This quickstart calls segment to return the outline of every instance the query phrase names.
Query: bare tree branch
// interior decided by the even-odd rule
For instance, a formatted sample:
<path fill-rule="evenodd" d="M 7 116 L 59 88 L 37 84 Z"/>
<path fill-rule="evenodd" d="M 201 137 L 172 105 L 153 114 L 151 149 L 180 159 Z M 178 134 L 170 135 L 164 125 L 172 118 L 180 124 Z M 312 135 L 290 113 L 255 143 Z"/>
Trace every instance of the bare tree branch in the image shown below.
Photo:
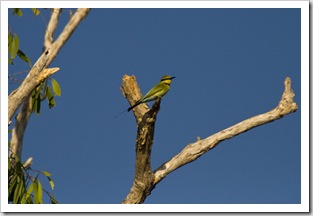
<path fill-rule="evenodd" d="M 149 168 L 145 172 L 147 173 L 141 173 L 140 176 L 148 176 L 148 179 L 142 180 L 136 183 L 136 176 L 138 175 L 137 162 L 141 158 L 150 157 L 151 149 L 146 156 L 139 155 L 136 149 L 136 169 L 134 185 L 123 203 L 142 203 L 158 183 L 162 180 L 169 174 L 180 167 L 185 165 L 195 160 L 223 141 L 231 138 L 247 131 L 258 126 L 280 119 L 286 115 L 296 111 L 298 107 L 296 103 L 293 100 L 294 94 L 291 88 L 291 81 L 288 76 L 285 80 L 285 89 L 281 99 L 277 107 L 265 113 L 250 118 L 210 136 L 202 140 L 198 140 L 194 143 L 188 145 L 179 153 L 171 159 L 163 164 L 157 169 L 154 171 L 152 177 Z M 122 87 L 122 91 L 125 97 L 129 100 L 131 104 L 135 101 L 131 94 L 131 91 L 125 91 L 125 87 Z M 143 130 L 147 134 L 153 134 L 153 131 Z M 124 83 L 128 79 L 123 78 L 123 82 L 122 86 L 128 85 Z M 140 110 L 140 115 L 137 116 L 145 115 L 143 110 Z M 137 120 L 138 127 L 138 131 L 140 131 L 140 125 Z M 139 188 L 142 190 L 133 190 L 134 187 Z M 136 85 L 130 85 L 132 86 L 139 89 Z M 136 96 L 136 100 L 141 97 Z M 139 143 L 136 143 L 136 148 Z M 135 116 L 137 111 L 135 110 Z M 151 127 L 150 129 L 155 129 Z"/>
<path fill-rule="evenodd" d="M 223 130 L 204 139 L 188 145 L 179 153 L 170 160 L 162 165 L 156 170 L 154 172 L 155 178 L 154 183 L 156 184 L 162 180 L 163 178 L 176 169 L 182 166 L 195 160 L 224 140 L 229 139 L 240 134 L 258 126 L 277 120 L 281 118 L 286 115 L 296 111 L 298 107 L 296 103 L 293 102 L 294 94 L 291 88 L 291 81 L 288 76 L 285 80 L 285 90 L 279 103 L 277 107 L 270 111 L 263 114 L 258 115 L 243 121 L 235 125 Z"/>
<path fill-rule="evenodd" d="M 44 49 L 42 50 L 47 50 L 48 48 L 52 46 L 54 36 L 54 32 L 55 32 L 62 9 L 60 8 L 53 8 L 52 10 L 50 19 L 48 24 L 47 27 L 45 34 L 44 41 Z"/>
<path fill-rule="evenodd" d="M 52 44 L 51 49 L 51 55 L 47 62 L 47 65 L 49 65 L 53 60 L 66 42 L 70 37 L 79 24 L 88 14 L 90 10 L 90 8 L 79 8 L 75 13 L 70 19 L 66 26 L 64 28 L 62 32 L 54 43 Z"/>
<path fill-rule="evenodd" d="M 12 136 L 10 142 L 10 154 L 12 154 L 12 153 L 17 156 L 21 159 L 22 152 L 22 148 L 24 133 L 30 116 L 32 112 L 32 108 L 31 97 L 30 95 L 25 101 L 19 113 L 16 117 L 16 121 L 15 126 L 12 131 Z"/>

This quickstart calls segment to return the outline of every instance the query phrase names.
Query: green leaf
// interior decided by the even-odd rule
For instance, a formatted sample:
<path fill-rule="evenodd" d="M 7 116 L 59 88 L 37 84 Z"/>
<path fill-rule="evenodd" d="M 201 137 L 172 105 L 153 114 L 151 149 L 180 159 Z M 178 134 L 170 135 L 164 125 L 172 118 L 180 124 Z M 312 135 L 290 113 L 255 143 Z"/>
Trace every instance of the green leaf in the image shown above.
<path fill-rule="evenodd" d="M 31 197 L 30 197 L 33 190 L 33 181 L 29 186 L 27 191 L 23 196 L 21 200 L 21 204 L 25 204 L 30 203 Z"/>
<path fill-rule="evenodd" d="M 38 104 L 37 95 L 37 91 L 35 90 L 33 90 L 32 95 L 32 112 L 36 112 L 37 108 L 37 102 Z"/>
<path fill-rule="evenodd" d="M 51 176 L 51 173 L 50 173 L 46 171 L 42 171 L 43 174 L 47 177 Z"/>
<path fill-rule="evenodd" d="M 31 193 L 32 195 L 33 187 L 33 181 L 29 186 L 29 187 L 26 194 L 26 198 L 27 200 L 29 196 L 30 198 Z"/>
<path fill-rule="evenodd" d="M 15 186 L 16 186 L 17 182 L 17 178 L 15 176 L 14 178 L 10 185 L 9 184 L 8 194 L 10 195 Z"/>
<path fill-rule="evenodd" d="M 32 99 L 32 112 L 35 112 L 37 107 L 37 102 L 38 102 L 34 96 Z"/>
<path fill-rule="evenodd" d="M 52 194 L 48 194 L 50 198 L 52 204 L 58 204 L 58 202 L 54 197 Z"/>
<path fill-rule="evenodd" d="M 53 191 L 54 189 L 54 185 L 55 187 L 54 183 L 51 178 L 47 176 L 48 179 L 51 187 L 52 189 Z"/>
<path fill-rule="evenodd" d="M 28 63 L 30 67 L 32 66 L 31 61 L 21 50 L 18 50 L 17 55 L 23 60 Z"/>
<path fill-rule="evenodd" d="M 13 13 L 13 15 L 16 14 L 19 16 L 22 16 L 23 15 L 22 11 L 18 8 L 14 8 Z"/>
<path fill-rule="evenodd" d="M 47 94 L 49 107 L 50 109 L 56 105 L 54 98 L 54 97 L 49 86 L 47 86 Z"/>
<path fill-rule="evenodd" d="M 43 192 L 41 183 L 39 183 L 41 182 L 37 180 L 38 184 L 38 203 L 41 204 L 42 204 L 42 192 Z"/>
<path fill-rule="evenodd" d="M 16 47 L 15 49 L 17 50 L 14 50 L 15 54 L 13 58 L 14 59 L 18 51 L 19 47 L 19 39 L 17 34 L 14 34 L 14 36 L 13 40 Z"/>
<path fill-rule="evenodd" d="M 26 203 L 29 204 L 33 204 L 33 200 L 31 196 L 30 195 L 27 199 Z"/>
<path fill-rule="evenodd" d="M 9 46 L 8 49 L 10 56 L 11 59 L 14 59 L 18 51 L 19 45 L 19 39 L 17 35 L 15 33 L 14 36 L 12 38 L 11 42 L 9 42 Z M 10 38 L 10 33 L 9 36 Z"/>
<path fill-rule="evenodd" d="M 9 58 L 8 60 L 9 64 L 13 65 L 13 61 Z"/>
<path fill-rule="evenodd" d="M 35 110 L 37 114 L 40 114 L 41 102 L 40 94 L 42 87 L 44 84 L 45 83 L 41 83 L 41 85 L 36 88 L 36 89 L 32 91 L 32 112 L 35 112 Z"/>
<path fill-rule="evenodd" d="M 40 94 L 38 97 L 37 95 L 36 102 L 37 100 L 36 105 L 36 112 L 39 116 L 40 112 L 41 105 Z"/>
<path fill-rule="evenodd" d="M 13 37 L 12 33 L 9 33 L 8 38 L 8 44 L 9 48 L 10 46 L 13 41 Z"/>
<path fill-rule="evenodd" d="M 33 183 L 34 198 L 34 203 L 37 204 L 38 202 L 38 182 L 36 179 Z"/>
<path fill-rule="evenodd" d="M 17 181 L 17 183 L 15 189 L 13 193 L 14 194 L 13 197 L 13 203 L 16 204 L 18 203 L 19 195 L 19 193 L 21 186 L 20 182 Z"/>
<path fill-rule="evenodd" d="M 52 87 L 53 91 L 56 96 L 61 96 L 61 89 L 59 84 L 55 79 L 51 78 Z"/>
<path fill-rule="evenodd" d="M 42 204 L 42 186 L 40 182 L 41 181 L 35 180 L 33 184 L 34 198 L 35 204 Z"/>
<path fill-rule="evenodd" d="M 33 13 L 34 13 L 37 17 L 40 13 L 39 9 L 35 8 L 32 8 Z"/>
<path fill-rule="evenodd" d="M 42 172 L 48 179 L 51 187 L 53 191 L 54 189 L 54 183 L 50 177 L 51 175 L 52 174 L 46 171 L 42 171 Z"/>
<path fill-rule="evenodd" d="M 21 199 L 24 192 L 24 182 L 22 178 L 19 178 L 21 177 L 17 175 L 17 186 L 15 187 L 13 199 L 13 203 L 15 204 L 19 203 Z"/>

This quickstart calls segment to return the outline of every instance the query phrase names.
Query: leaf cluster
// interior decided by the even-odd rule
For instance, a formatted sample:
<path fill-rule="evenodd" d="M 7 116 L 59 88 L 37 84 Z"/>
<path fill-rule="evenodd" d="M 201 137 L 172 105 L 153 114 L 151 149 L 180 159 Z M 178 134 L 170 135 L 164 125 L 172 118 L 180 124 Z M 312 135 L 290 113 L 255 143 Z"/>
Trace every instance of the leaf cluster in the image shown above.
<path fill-rule="evenodd" d="M 35 170 L 30 167 L 25 168 L 19 158 L 10 150 L 10 153 L 8 157 L 8 202 L 15 204 L 43 204 L 43 196 L 44 192 L 49 198 L 52 204 L 57 204 L 58 202 L 53 195 L 43 188 L 39 177 L 43 175 L 48 179 L 51 189 L 53 190 L 55 186 L 50 173 L 46 171 L 41 171 Z M 32 111 L 38 114 L 40 113 L 40 105 L 43 100 L 47 99 L 49 108 L 55 107 L 56 103 L 53 96 L 61 96 L 61 89 L 59 83 L 54 79 L 50 78 L 45 80 L 36 87 L 31 94 L 32 100 Z M 20 41 L 18 35 L 9 28 L 8 42 L 9 63 L 13 65 L 13 61 L 17 56 L 24 61 L 28 63 L 31 68 L 32 66 L 31 61 L 24 52 L 19 49 L 20 45 Z M 13 15 L 15 14 L 20 17 L 23 15 L 22 10 L 16 7 L 13 11 Z M 37 16 L 41 13 L 37 8 L 32 8 L 33 13 Z M 48 83 L 50 79 L 51 84 Z"/>
<path fill-rule="evenodd" d="M 20 57 L 19 58 L 28 63 L 31 68 L 32 64 L 30 59 L 23 51 L 19 49 L 19 38 L 17 34 L 11 31 L 9 31 L 8 38 L 8 50 L 10 55 L 8 60 L 10 64 L 14 65 L 13 64 L 13 60 L 15 59 L 16 55 Z M 13 15 L 15 14 L 20 17 L 23 15 L 23 14 L 20 8 L 14 8 L 13 11 Z M 40 12 L 37 8 L 32 8 L 33 13 L 37 16 L 41 13 Z"/>
<path fill-rule="evenodd" d="M 56 96 L 61 96 L 61 88 L 59 84 L 55 79 L 51 78 L 49 80 L 51 81 L 51 85 L 52 86 L 48 85 L 48 78 L 35 89 L 33 91 L 31 97 L 32 95 L 32 112 L 37 112 L 35 113 L 40 114 L 41 106 L 41 102 L 47 99 L 49 108 L 53 108 L 56 104 L 56 102 L 54 98 Z M 30 58 L 22 51 L 18 48 L 20 43 L 19 38 L 17 34 L 11 31 L 9 31 L 8 40 L 9 62 L 11 64 L 13 64 L 13 60 L 14 60 L 16 56 L 18 56 L 24 61 L 28 63 L 30 67 L 32 66 Z M 16 15 L 21 17 L 23 14 L 22 10 L 19 8 L 15 8 L 14 7 L 12 15 Z M 32 8 L 33 13 L 37 16 L 40 14 L 40 10 L 36 8 Z"/>
<path fill-rule="evenodd" d="M 32 93 L 32 111 L 38 113 L 36 114 L 40 114 L 41 104 L 41 102 L 47 99 L 49 108 L 53 108 L 56 104 L 54 97 L 55 96 L 61 96 L 61 88 L 59 84 L 55 79 L 51 78 L 50 78 L 48 79 L 47 79 L 36 88 Z M 48 80 L 52 81 L 51 82 L 51 88 L 48 84 Z"/>
<path fill-rule="evenodd" d="M 14 8 L 13 11 L 13 15 L 16 14 L 18 16 L 22 16 L 23 14 L 20 8 Z M 32 10 L 35 16 L 36 14 L 36 16 L 40 15 L 40 10 L 37 8 L 32 8 Z"/>
<path fill-rule="evenodd" d="M 51 173 L 44 171 L 40 171 L 34 170 L 30 168 L 25 169 L 23 165 L 20 161 L 16 155 L 11 154 L 8 160 L 8 164 L 9 164 L 8 168 L 9 176 L 8 183 L 9 181 L 8 194 L 9 194 L 8 199 L 8 203 L 19 204 L 43 204 L 43 192 L 45 192 L 49 198 L 52 204 L 56 204 L 58 203 L 54 196 L 42 187 L 42 185 L 38 177 L 42 174 L 47 177 L 52 190 L 54 189 L 54 183 L 50 176 L 51 176 Z M 31 171 L 35 176 L 30 175 Z"/>
<path fill-rule="evenodd" d="M 19 49 L 19 39 L 17 34 L 12 32 L 9 32 L 8 39 L 8 47 L 9 55 L 10 55 L 8 60 L 10 64 L 14 65 L 13 64 L 13 60 L 15 59 L 16 55 L 21 59 L 29 64 L 30 68 L 32 65 L 31 61 L 24 52 Z"/>

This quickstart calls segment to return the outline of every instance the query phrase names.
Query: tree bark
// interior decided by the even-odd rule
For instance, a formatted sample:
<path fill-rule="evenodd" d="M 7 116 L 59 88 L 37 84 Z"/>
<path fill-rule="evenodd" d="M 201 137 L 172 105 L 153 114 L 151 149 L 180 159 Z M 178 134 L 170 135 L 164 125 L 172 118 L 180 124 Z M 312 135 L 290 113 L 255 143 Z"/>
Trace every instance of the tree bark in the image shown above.
<path fill-rule="evenodd" d="M 22 146 L 24 134 L 26 127 L 28 123 L 29 118 L 32 112 L 31 96 L 29 97 L 28 97 L 23 105 L 23 106 L 19 113 L 16 117 L 16 121 L 15 126 L 12 131 L 12 137 L 10 143 L 10 149 L 11 153 L 14 153 L 20 160 L 21 158 L 22 150 Z"/>
<path fill-rule="evenodd" d="M 145 114 L 145 110 L 149 110 L 146 105 L 139 105 L 137 110 L 135 107 L 134 112 L 138 127 L 136 145 L 136 164 L 135 179 L 132 187 L 129 193 L 123 202 L 129 204 L 143 203 L 146 198 L 151 192 L 157 184 L 173 171 L 195 160 L 219 144 L 220 142 L 238 135 L 258 126 L 277 120 L 297 110 L 298 106 L 293 100 L 294 94 L 291 88 L 291 81 L 289 77 L 287 77 L 284 82 L 285 88 L 281 99 L 277 107 L 265 113 L 257 115 L 232 126 L 201 140 L 200 137 L 196 142 L 189 144 L 179 153 L 168 161 L 164 163 L 151 174 L 151 168 L 150 159 L 154 130 L 154 126 L 156 118 L 157 112 L 154 107 Z M 130 104 L 132 104 L 141 97 L 140 91 L 136 82 L 135 77 L 130 77 L 126 75 L 123 78 L 122 88 L 121 89 L 124 96 L 126 97 Z M 142 139 L 138 139 L 139 135 L 148 135 L 152 136 L 151 143 L 141 142 Z M 156 116 L 152 118 L 153 127 L 147 126 L 149 118 L 139 118 L 142 116 L 150 116 L 152 113 Z M 158 100 L 153 106 L 158 106 Z M 143 149 L 142 151 L 138 151 L 139 148 Z M 144 163 L 147 166 L 143 166 Z"/>
<path fill-rule="evenodd" d="M 128 195 L 122 203 L 142 203 L 149 194 L 152 189 L 154 178 L 151 166 L 150 157 L 153 143 L 155 120 L 160 107 L 161 98 L 157 99 L 152 108 L 152 109 L 146 112 L 147 106 L 144 104 L 137 106 L 139 107 L 134 108 L 134 112 L 138 126 L 137 128 L 136 147 L 136 166 L 135 177 L 133 185 Z M 136 96 L 131 98 L 132 104 L 141 98 L 141 94 L 137 84 L 134 76 L 130 77 L 124 75 L 124 81 L 122 87 L 122 91 L 125 95 L 129 95 Z"/>

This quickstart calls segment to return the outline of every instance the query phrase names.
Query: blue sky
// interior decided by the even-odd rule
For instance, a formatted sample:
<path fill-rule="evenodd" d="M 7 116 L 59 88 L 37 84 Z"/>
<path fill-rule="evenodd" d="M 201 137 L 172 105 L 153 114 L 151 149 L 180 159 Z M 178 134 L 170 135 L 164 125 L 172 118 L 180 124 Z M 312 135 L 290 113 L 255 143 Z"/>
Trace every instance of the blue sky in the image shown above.
<path fill-rule="evenodd" d="M 115 120 L 114 116 L 129 106 L 120 89 L 123 74 L 135 75 L 141 89 L 144 94 L 165 75 L 177 76 L 172 83 L 170 92 L 163 98 L 157 120 L 152 155 L 152 168 L 155 169 L 181 151 L 186 145 L 195 141 L 198 136 L 204 138 L 250 117 L 269 111 L 278 104 L 284 89 L 283 81 L 288 75 L 291 79 L 296 101 L 299 107 L 298 111 L 279 120 L 256 128 L 222 143 L 196 161 L 176 170 L 159 183 L 146 200 L 145 204 L 297 204 L 301 203 L 301 141 L 300 136 L 301 96 L 301 37 L 301 10 L 296 8 L 284 9 L 93 9 L 77 29 L 50 66 L 61 68 L 53 77 L 61 84 L 62 96 L 56 99 L 57 106 L 50 110 L 44 101 L 41 114 L 31 116 L 24 139 L 23 160 L 34 156 L 33 169 L 50 171 L 56 186 L 52 193 L 60 203 L 71 204 L 120 204 L 128 193 L 134 178 L 136 125 L 133 113 L 125 113 Z M 43 36 L 49 17 L 49 11 L 41 9 L 42 15 L 38 17 L 33 16 L 31 10 L 23 9 L 23 18 L 9 15 L 9 26 L 20 37 L 20 48 L 35 62 L 42 50 Z M 14 66 L 9 66 L 9 74 L 29 70 L 28 65 L 16 59 Z M 69 16 L 69 10 L 64 8 L 56 34 L 60 33 Z M 9 93 L 18 86 L 17 82 L 9 82 Z M 43 186 L 49 188 L 47 181 Z"/>

